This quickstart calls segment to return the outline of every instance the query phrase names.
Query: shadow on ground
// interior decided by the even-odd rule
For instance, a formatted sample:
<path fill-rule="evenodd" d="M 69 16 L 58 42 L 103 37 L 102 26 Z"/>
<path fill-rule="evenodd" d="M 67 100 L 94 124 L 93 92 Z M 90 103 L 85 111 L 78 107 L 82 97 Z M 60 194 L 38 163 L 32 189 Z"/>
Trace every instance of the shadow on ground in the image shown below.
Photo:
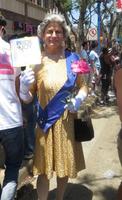
<path fill-rule="evenodd" d="M 17 195 L 16 200 L 37 200 L 37 194 L 36 189 L 34 189 L 33 185 L 30 183 L 24 185 L 17 191 Z"/>
<path fill-rule="evenodd" d="M 69 183 L 68 184 L 65 195 L 64 200 L 92 200 L 93 195 L 92 191 L 85 186 L 79 184 L 75 184 Z M 30 184 L 27 184 L 23 186 L 18 190 L 16 200 L 37 200 L 37 194 L 36 189 L 34 189 L 32 184 L 28 183 Z M 50 190 L 48 200 L 55 200 L 56 198 L 56 189 L 55 189 L 51 191 Z"/>
<path fill-rule="evenodd" d="M 79 184 L 68 183 L 68 184 L 64 198 L 64 200 L 77 200 L 75 199 L 80 200 L 92 200 L 93 194 L 93 193 L 90 189 L 83 185 Z M 50 191 L 48 200 L 55 200 L 56 193 L 56 189 L 52 191 Z"/>
<path fill-rule="evenodd" d="M 93 193 L 94 199 L 95 200 L 95 199 L 104 200 L 116 200 L 117 198 L 117 189 L 112 186 L 111 185 L 111 181 L 117 178 L 121 179 L 122 178 L 121 175 L 117 176 L 118 175 L 114 175 L 112 179 L 110 179 L 110 186 L 108 185 L 106 185 L 106 179 L 108 183 L 108 181 L 109 179 L 104 178 L 106 177 L 97 177 L 93 174 L 87 174 L 82 177 L 79 177 L 78 179 L 81 184 L 88 186 L 88 188 L 95 188 L 94 191 L 94 195 Z M 88 199 L 84 196 L 83 200 L 87 200 Z"/>
<path fill-rule="evenodd" d="M 108 118 L 117 114 L 118 113 L 117 106 L 105 106 L 99 107 L 101 106 L 96 106 L 96 108 L 91 111 L 91 118 L 95 119 L 102 118 Z"/>
<path fill-rule="evenodd" d="M 68 183 L 68 184 L 65 195 L 64 200 L 93 200 L 93 193 L 89 188 L 90 188 L 89 186 L 94 184 L 90 179 L 94 177 L 84 177 L 84 181 L 82 178 L 82 182 L 86 183 L 88 186 L 89 185 L 88 187 L 86 185 L 78 184 Z M 20 188 L 17 194 L 17 196 L 16 200 L 37 200 L 37 194 L 36 189 L 34 189 L 32 184 L 30 183 L 25 185 Z M 111 200 L 115 200 L 116 198 L 117 192 L 115 188 L 109 186 L 105 186 L 104 188 L 99 189 L 95 191 L 94 192 L 94 199 Z M 51 191 L 50 190 L 48 200 L 55 200 L 56 198 L 56 189 L 55 189 Z M 98 183 L 97 183 L 98 185 L 100 184 Z M 99 180 L 94 180 L 97 181 Z M 90 182 L 92 182 L 91 184 Z"/>
<path fill-rule="evenodd" d="M 102 199 L 107 200 L 116 200 L 117 198 L 117 190 L 115 188 L 111 187 L 108 187 L 108 186 L 104 188 L 99 191 L 95 192 L 94 195 L 95 196 L 96 196 L 98 200 L 100 195 L 102 200 L 104 200 Z"/>

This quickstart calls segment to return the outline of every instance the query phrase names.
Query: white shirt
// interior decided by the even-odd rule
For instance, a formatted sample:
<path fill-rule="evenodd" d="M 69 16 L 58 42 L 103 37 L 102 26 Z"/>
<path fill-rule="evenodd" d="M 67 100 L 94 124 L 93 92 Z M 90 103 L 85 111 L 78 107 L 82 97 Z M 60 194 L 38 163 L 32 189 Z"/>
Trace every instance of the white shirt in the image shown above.
<path fill-rule="evenodd" d="M 88 55 L 86 50 L 84 48 L 81 52 L 81 58 L 86 60 L 88 63 Z"/>
<path fill-rule="evenodd" d="M 91 62 L 91 67 L 93 67 L 94 66 L 96 69 L 100 70 L 101 67 L 100 60 L 98 54 L 93 50 L 91 50 L 89 55 L 90 61 Z M 92 65 L 94 65 L 92 66 Z"/>
<path fill-rule="evenodd" d="M 10 45 L 1 38 L 0 39 L 0 130 L 3 130 L 12 128 L 20 126 L 22 126 L 23 123 L 22 116 L 21 104 L 18 97 L 16 93 L 15 84 L 16 75 L 15 74 L 15 70 L 13 66 L 11 64 Z"/>

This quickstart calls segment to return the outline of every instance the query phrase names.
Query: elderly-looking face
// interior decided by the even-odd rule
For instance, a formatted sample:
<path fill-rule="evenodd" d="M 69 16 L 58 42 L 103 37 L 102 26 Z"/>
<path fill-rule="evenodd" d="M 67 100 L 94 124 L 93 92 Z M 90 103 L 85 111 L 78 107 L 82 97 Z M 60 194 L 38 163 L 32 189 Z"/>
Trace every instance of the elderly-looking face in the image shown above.
<path fill-rule="evenodd" d="M 50 22 L 45 29 L 43 36 L 43 40 L 45 44 L 46 47 L 49 48 L 54 49 L 58 49 L 62 47 L 64 43 L 65 39 L 63 29 L 61 25 L 57 22 Z"/>

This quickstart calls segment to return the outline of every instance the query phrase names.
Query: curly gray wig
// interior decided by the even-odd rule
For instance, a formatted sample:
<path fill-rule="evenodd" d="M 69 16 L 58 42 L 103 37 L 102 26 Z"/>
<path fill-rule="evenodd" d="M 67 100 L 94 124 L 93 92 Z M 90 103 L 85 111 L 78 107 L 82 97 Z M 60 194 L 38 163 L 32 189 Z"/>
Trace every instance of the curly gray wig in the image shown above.
<path fill-rule="evenodd" d="M 43 21 L 44 22 L 39 23 L 41 24 L 37 27 L 37 32 L 38 36 L 42 38 L 43 35 L 48 24 L 52 22 L 58 22 L 61 26 L 63 30 L 64 36 L 65 37 L 67 38 L 68 37 L 70 33 L 70 29 L 68 25 L 66 23 L 65 19 L 63 15 L 58 13 L 50 13 L 46 14 L 46 15 Z"/>

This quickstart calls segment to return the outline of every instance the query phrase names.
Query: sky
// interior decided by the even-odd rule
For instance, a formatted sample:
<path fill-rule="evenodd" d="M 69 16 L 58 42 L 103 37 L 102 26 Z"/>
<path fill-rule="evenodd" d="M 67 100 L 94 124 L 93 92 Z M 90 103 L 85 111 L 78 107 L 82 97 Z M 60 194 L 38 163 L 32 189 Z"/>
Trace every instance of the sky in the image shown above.
<path fill-rule="evenodd" d="M 97 19 L 98 17 L 96 13 L 92 16 L 92 22 L 91 27 L 93 27 L 97 26 Z M 73 10 L 72 13 L 75 19 L 79 19 L 79 12 L 75 10 Z"/>
<path fill-rule="evenodd" d="M 92 22 L 91 27 L 95 27 L 96 26 L 97 28 L 98 20 L 98 16 L 95 12 L 94 15 L 92 12 Z M 79 14 L 78 10 L 73 10 L 73 13 L 72 11 L 74 18 L 78 19 L 79 18 Z M 117 0 L 107 0 L 110 5 L 113 4 L 113 2 L 117 2 L 115 1 Z M 101 7 L 99 8 L 102 8 L 102 2 L 100 5 Z M 114 3 L 115 5 L 113 6 L 117 5 Z M 97 2 L 96 5 L 97 7 Z M 122 0 L 119 0 L 121 1 L 122 1 Z"/>

